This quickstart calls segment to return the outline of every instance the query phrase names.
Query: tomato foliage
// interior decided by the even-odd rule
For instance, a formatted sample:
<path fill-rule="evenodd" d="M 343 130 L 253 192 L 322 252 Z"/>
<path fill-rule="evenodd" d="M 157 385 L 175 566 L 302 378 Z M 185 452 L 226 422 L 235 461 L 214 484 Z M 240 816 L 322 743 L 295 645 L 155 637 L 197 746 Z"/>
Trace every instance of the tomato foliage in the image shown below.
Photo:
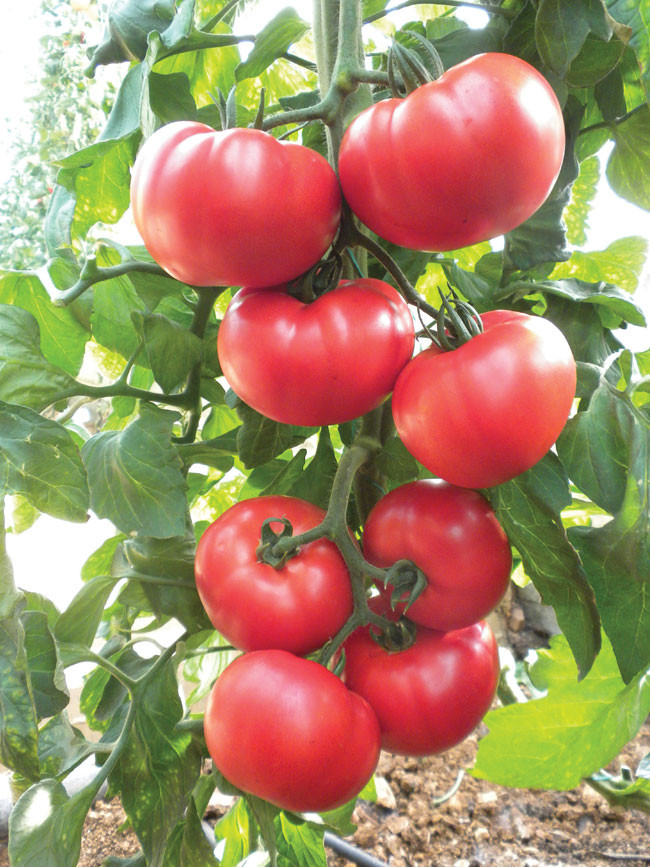
<path fill-rule="evenodd" d="M 649 806 L 642 780 L 619 787 L 598 773 L 636 732 L 650 708 L 649 489 L 650 420 L 644 308 L 634 296 L 645 261 L 645 239 L 615 237 L 604 251 L 589 248 L 588 225 L 602 173 L 618 196 L 650 211 L 649 0 L 638 3 L 509 0 L 485 6 L 485 27 L 469 29 L 459 9 L 429 4 L 398 28 L 384 0 L 318 0 L 313 25 L 288 6 L 255 33 L 243 33 L 241 12 L 259 4 L 218 0 L 114 3 L 88 72 L 108 64 L 121 71 L 121 86 L 98 140 L 74 153 L 61 155 L 44 228 L 50 259 L 43 269 L 0 273 L 0 493 L 6 506 L 0 541 L 0 761 L 12 769 L 18 798 L 10 819 L 9 855 L 14 864 L 76 865 L 85 815 L 104 783 L 120 798 L 141 847 L 138 865 L 239 865 L 251 854 L 274 865 L 325 865 L 324 830 L 350 834 L 354 799 L 372 774 L 379 746 L 413 755 L 444 749 L 468 734 L 490 705 L 498 677 L 495 644 L 483 619 L 506 591 L 511 560 L 554 610 L 562 633 L 533 665 L 506 672 L 500 699 L 523 698 L 516 677 L 536 699 L 491 711 L 474 773 L 509 785 L 566 788 L 587 777 L 613 800 Z M 40 540 L 41 514 L 76 523 L 81 546 L 99 517 L 115 528 L 85 563 L 73 599 L 25 590 L 8 556 L 15 536 L 26 532 L 54 563 L 69 555 Z M 218 861 L 199 821 L 215 788 L 238 799 L 216 828 Z M 66 669 L 89 662 L 79 701 L 93 740 L 70 720 Z M 62 781 L 85 760 L 93 781 L 74 795 Z M 122 223 L 130 204 L 143 244 Z M 387 612 L 391 596 L 405 618 Z"/>

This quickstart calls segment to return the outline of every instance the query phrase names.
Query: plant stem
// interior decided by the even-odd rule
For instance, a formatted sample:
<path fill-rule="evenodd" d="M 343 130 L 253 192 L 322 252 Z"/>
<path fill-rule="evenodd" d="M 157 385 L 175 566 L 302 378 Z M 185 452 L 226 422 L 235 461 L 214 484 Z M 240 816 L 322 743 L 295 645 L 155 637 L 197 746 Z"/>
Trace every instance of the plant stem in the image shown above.
<path fill-rule="evenodd" d="M 488 13 L 508 18 L 514 18 L 517 13 L 516 10 L 512 10 L 491 6 L 476 2 L 467 2 L 467 0 L 405 0 L 405 2 L 377 12 L 369 16 L 363 20 L 363 25 L 368 24 L 388 15 L 392 12 L 415 5 L 438 5 L 473 8 L 484 11 Z"/>
<path fill-rule="evenodd" d="M 634 115 L 647 108 L 647 103 L 642 103 L 624 114 L 610 120 L 606 120 L 590 125 L 578 131 L 578 136 L 582 135 L 601 129 L 607 129 L 612 130 L 617 126 L 623 123 Z"/>
<path fill-rule="evenodd" d="M 123 262 L 117 265 L 108 267 L 101 267 L 97 266 L 95 257 L 91 257 L 86 262 L 76 283 L 54 300 L 55 306 L 67 306 L 79 297 L 94 284 L 115 278 L 132 272 L 147 273 L 165 277 L 169 279 L 174 279 L 156 263 L 134 260 Z"/>

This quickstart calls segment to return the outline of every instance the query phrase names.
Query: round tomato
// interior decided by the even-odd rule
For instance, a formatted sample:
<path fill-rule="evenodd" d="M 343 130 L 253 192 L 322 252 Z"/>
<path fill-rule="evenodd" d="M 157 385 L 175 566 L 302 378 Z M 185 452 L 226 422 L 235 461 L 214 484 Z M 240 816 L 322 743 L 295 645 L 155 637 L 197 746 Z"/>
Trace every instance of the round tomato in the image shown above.
<path fill-rule="evenodd" d="M 202 123 L 179 121 L 164 126 L 147 140 L 138 155 L 132 172 L 131 201 L 135 223 L 151 256 L 174 277 L 191 285 L 273 285 L 299 276 L 317 262 L 330 245 L 339 225 L 341 201 L 337 177 L 327 161 L 316 152 L 293 142 L 282 142 L 259 130 L 244 128 L 216 131 Z"/>
<path fill-rule="evenodd" d="M 356 630 L 344 644 L 346 658 L 344 680 L 349 689 L 365 698 L 377 715 L 381 731 L 382 748 L 390 752 L 406 755 L 419 756 L 443 752 L 464 740 L 476 726 L 490 707 L 496 691 L 499 677 L 498 649 L 492 632 L 487 623 L 483 621 L 466 628 L 449 632 L 438 632 L 418 626 L 414 645 L 402 651 L 389 652 L 374 641 L 367 626 Z"/>
<path fill-rule="evenodd" d="M 363 543 L 366 560 L 380 567 L 387 568 L 400 559 L 412 560 L 426 576 L 428 585 L 408 610 L 408 618 L 431 629 L 446 631 L 468 626 L 485 617 L 498 603 L 507 589 L 512 562 L 509 542 L 488 502 L 477 492 L 447 484 L 440 480 L 421 480 L 398 487 L 379 500 L 370 513 L 365 524 Z M 388 593 L 394 589 L 388 584 Z"/>
<path fill-rule="evenodd" d="M 500 484 L 530 468 L 542 458 L 558 437 L 571 410 L 576 384 L 576 365 L 569 346 L 560 330 L 548 320 L 518 312 L 496 310 L 481 315 L 484 331 L 456 349 L 445 353 L 433 346 L 414 358 L 401 373 L 393 393 L 393 414 L 397 430 L 407 449 L 429 470 L 452 484 L 472 488 L 482 488 Z"/>
<path fill-rule="evenodd" d="M 267 496 L 241 501 L 230 508 L 208 527 L 199 542 L 195 559 L 196 586 L 205 609 L 216 630 L 236 647 L 246 651 L 277 648 L 300 654 L 306 654 L 320 647 L 337 632 L 353 611 L 353 600 L 348 570 L 336 546 L 331 541 L 323 539 L 307 543 L 279 569 L 260 561 L 256 554 L 263 522 L 270 518 L 288 518 L 296 535 L 311 529 L 321 522 L 325 514 L 322 509 L 300 499 L 282 496 Z"/>
<path fill-rule="evenodd" d="M 414 325 L 408 306 L 400 294 L 391 286 L 377 279 L 367 278 L 344 282 L 307 305 L 281 289 L 263 290 L 248 288 L 239 291 L 229 306 L 219 331 L 218 340 L 219 360 L 226 379 L 240 398 L 265 416 L 283 423 L 312 426 L 341 423 L 365 414 L 378 405 L 391 391 L 399 373 L 412 356 L 414 342 Z"/>
<path fill-rule="evenodd" d="M 339 175 L 344 195 L 356 215 L 377 234 L 396 244 L 414 249 L 443 251 L 463 247 L 508 232 L 532 215 L 546 199 L 559 173 L 564 153 L 565 137 L 561 108 L 547 80 L 527 62 L 508 54 L 492 53 L 475 56 L 445 72 L 438 80 L 421 86 L 404 99 L 385 99 L 368 108 L 353 120 L 342 139 L 339 157 Z"/>
<path fill-rule="evenodd" d="M 380 735 L 376 716 L 365 700 L 352 692 L 330 671 L 318 664 L 279 650 L 264 650 L 241 656 L 228 666 L 213 688 L 204 717 L 206 743 L 215 765 L 232 784 L 281 808 L 297 812 L 321 812 L 340 806 L 356 796 L 372 775 L 379 757 Z"/>

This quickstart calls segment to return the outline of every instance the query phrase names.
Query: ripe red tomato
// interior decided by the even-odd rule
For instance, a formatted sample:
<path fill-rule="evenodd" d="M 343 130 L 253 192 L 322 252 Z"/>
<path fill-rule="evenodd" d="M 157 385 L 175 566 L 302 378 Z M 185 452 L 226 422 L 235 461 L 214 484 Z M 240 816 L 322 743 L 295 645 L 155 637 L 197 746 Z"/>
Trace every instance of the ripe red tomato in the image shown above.
<path fill-rule="evenodd" d="M 378 102 L 353 119 L 343 138 L 339 156 L 339 175 L 344 195 L 356 215 L 377 234 L 396 244 L 416 249 L 445 251 L 462 247 L 508 232 L 532 215 L 546 199 L 559 173 L 566 141 L 561 108 L 547 80 L 527 62 L 508 54 L 490 53 L 473 57 L 449 69 L 437 80 L 420 87 L 404 99 L 390 99 Z"/>
<path fill-rule="evenodd" d="M 315 264 L 329 246 L 339 225 L 341 200 L 337 177 L 327 161 L 316 152 L 293 142 L 281 142 L 259 130 L 242 128 L 219 132 L 202 123 L 179 121 L 164 126 L 147 140 L 138 155 L 132 173 L 131 200 L 135 222 L 147 248 L 155 260 L 174 277 L 192 285 L 246 285 L 269 286 L 295 278 Z"/>
<path fill-rule="evenodd" d="M 414 324 L 406 302 L 394 288 L 379 280 L 367 278 L 341 282 L 337 288 L 306 304 L 280 289 L 260 290 L 248 288 L 239 291 L 228 308 L 218 334 L 218 351 L 221 367 L 231 387 L 244 401 L 266 416 L 280 422 L 299 425 L 324 425 L 345 422 L 366 413 L 378 405 L 390 393 L 401 370 L 411 358 L 414 344 Z"/>
<path fill-rule="evenodd" d="M 420 480 L 396 488 L 381 499 L 370 512 L 365 525 L 363 543 L 366 560 L 385 569 L 400 559 L 409 559 L 425 573 L 429 585 L 408 610 L 408 618 L 431 629 L 447 631 L 468 626 L 485 617 L 498 603 L 507 589 L 512 562 L 509 542 L 488 502 L 477 492 L 447 484 L 440 480 Z"/>
<path fill-rule="evenodd" d="M 405 651 L 389 652 L 374 641 L 367 626 L 356 630 L 344 644 L 346 659 L 344 679 L 349 689 L 365 698 L 376 713 L 380 725 L 382 748 L 393 753 L 418 756 L 443 752 L 464 740 L 476 726 L 488 710 L 495 694 L 499 677 L 498 649 L 492 631 L 486 622 L 482 621 L 466 628 L 449 632 L 437 632 L 418 626 L 415 643 Z M 382 610 L 380 604 L 374 603 L 375 610 Z"/>
<path fill-rule="evenodd" d="M 393 395 L 393 415 L 398 432 L 408 450 L 429 470 L 452 484 L 472 488 L 482 488 L 500 484 L 527 470 L 541 459 L 558 437 L 570 413 L 576 385 L 576 366 L 568 343 L 557 327 L 543 318 L 512 311 L 497 310 L 482 314 L 484 332 L 451 352 L 442 352 L 433 346 L 415 357 L 400 374 Z"/>
<path fill-rule="evenodd" d="M 226 511 L 205 531 L 198 545 L 195 560 L 196 585 L 204 607 L 216 630 L 237 648 L 248 651 L 270 648 L 277 648 L 303 655 L 317 649 L 336 633 L 353 611 L 353 601 L 348 570 L 336 546 L 327 539 L 314 541 L 304 546 L 279 569 L 258 560 L 256 555 L 262 523 L 269 518 L 288 518 L 296 535 L 311 529 L 321 522 L 325 514 L 323 510 L 303 500 L 282 496 L 268 496 L 241 501 Z"/>
<path fill-rule="evenodd" d="M 330 671 L 316 663 L 279 650 L 266 650 L 244 655 L 231 663 L 217 681 L 210 696 L 204 719 L 206 744 L 216 766 L 233 785 L 285 809 L 298 812 L 322 812 L 342 805 L 358 794 L 373 773 L 379 757 L 380 735 L 376 716 L 365 700 L 352 692 Z"/>

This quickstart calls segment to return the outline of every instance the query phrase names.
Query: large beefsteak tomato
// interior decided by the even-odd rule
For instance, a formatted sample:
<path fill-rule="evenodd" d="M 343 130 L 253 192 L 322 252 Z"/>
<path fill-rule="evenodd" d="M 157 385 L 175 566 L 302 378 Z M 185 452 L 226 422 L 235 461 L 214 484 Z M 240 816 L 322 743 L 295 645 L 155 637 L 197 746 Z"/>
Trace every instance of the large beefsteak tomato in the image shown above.
<path fill-rule="evenodd" d="M 365 700 L 352 692 L 331 672 L 321 665 L 280 650 L 266 650 L 243 655 L 230 664 L 217 681 L 211 694 L 203 721 L 207 747 L 217 767 L 232 784 L 281 808 L 297 812 L 321 812 L 340 806 L 358 794 L 373 773 L 379 757 L 380 735 L 376 716 Z"/>
<path fill-rule="evenodd" d="M 565 140 L 562 112 L 548 81 L 528 63 L 509 54 L 489 53 L 472 57 L 448 70 L 438 80 L 421 86 L 404 99 L 388 99 L 376 103 L 354 119 L 346 131 L 341 144 L 338 166 L 343 193 L 355 214 L 377 234 L 398 245 L 421 250 L 444 251 L 466 246 L 510 231 L 534 213 L 546 199 L 561 169 Z"/>
<path fill-rule="evenodd" d="M 468 626 L 485 617 L 498 603 L 507 589 L 512 562 L 509 542 L 489 503 L 478 492 L 447 484 L 440 480 L 427 479 L 405 484 L 391 491 L 374 506 L 366 520 L 363 539 L 364 555 L 369 562 L 385 569 L 400 559 L 410 560 L 425 573 L 428 585 L 408 610 L 408 618 L 431 629 L 447 631 Z"/>
<path fill-rule="evenodd" d="M 400 372 L 412 356 L 414 341 L 414 325 L 407 303 L 394 288 L 380 280 L 367 278 L 343 282 L 307 305 L 282 289 L 241 289 L 229 305 L 218 334 L 218 355 L 225 377 L 238 396 L 263 415 L 283 423 L 308 426 L 340 423 L 359 417 L 377 406 L 391 391 Z"/>
<path fill-rule="evenodd" d="M 541 459 L 558 437 L 571 410 L 576 384 L 576 366 L 570 347 L 560 330 L 548 320 L 514 311 L 496 310 L 482 314 L 483 332 L 452 351 L 443 352 L 433 346 L 415 357 L 400 374 L 393 395 L 393 415 L 398 432 L 408 450 L 429 470 L 454 485 L 472 488 L 483 488 L 503 483 L 530 468 Z"/>
<path fill-rule="evenodd" d="M 163 126 L 146 141 L 136 160 L 132 173 L 131 198 L 134 220 L 150 254 L 172 276 L 191 285 L 268 286 L 293 279 L 313 266 L 328 248 L 339 226 L 341 199 L 336 174 L 319 153 L 293 142 L 281 142 L 263 131 L 245 128 L 216 131 L 203 123 L 179 121 Z"/>
<path fill-rule="evenodd" d="M 463 629 L 449 632 L 438 632 L 418 626 L 415 641 L 409 648 L 397 652 L 384 649 L 370 635 L 368 625 L 356 630 L 344 644 L 346 657 L 344 679 L 349 689 L 365 698 L 376 713 L 380 725 L 382 748 L 393 753 L 418 756 L 443 752 L 465 739 L 477 725 L 489 708 L 496 692 L 499 676 L 498 649 L 492 632 L 485 620 Z M 380 603 L 373 603 L 374 610 L 387 614 Z"/>
<path fill-rule="evenodd" d="M 289 519 L 295 535 L 311 529 L 321 522 L 325 514 L 323 510 L 301 499 L 283 496 L 266 496 L 241 501 L 230 508 L 211 524 L 200 539 L 195 558 L 196 586 L 206 611 L 215 628 L 236 647 L 247 651 L 274 648 L 305 654 L 317 649 L 336 633 L 352 612 L 353 601 L 348 570 L 336 546 L 326 538 L 310 542 L 278 568 L 259 560 L 256 552 L 263 522 L 270 518 Z"/>

